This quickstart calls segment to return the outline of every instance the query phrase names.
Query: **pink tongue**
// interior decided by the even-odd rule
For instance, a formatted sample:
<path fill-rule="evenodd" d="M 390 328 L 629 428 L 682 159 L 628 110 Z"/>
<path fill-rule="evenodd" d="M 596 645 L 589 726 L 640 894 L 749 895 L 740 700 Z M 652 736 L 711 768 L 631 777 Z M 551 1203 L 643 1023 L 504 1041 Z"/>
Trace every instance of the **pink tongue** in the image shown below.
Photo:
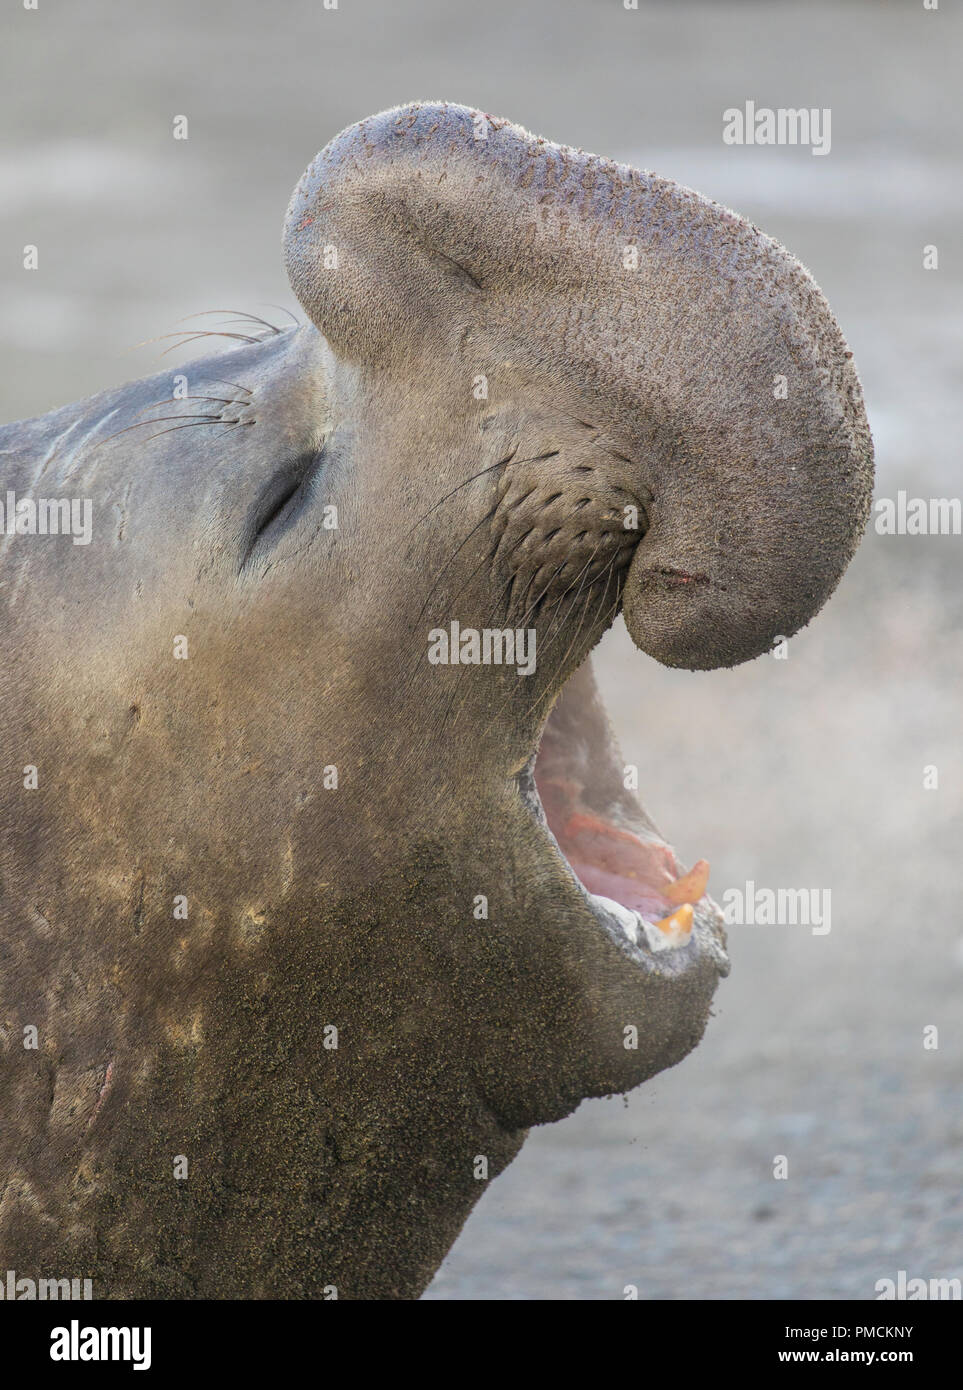
<path fill-rule="evenodd" d="M 536 782 L 549 826 L 572 869 L 589 892 L 612 900 L 638 912 L 651 921 L 661 922 L 686 905 L 691 920 L 691 907 L 705 896 L 710 866 L 701 859 L 682 877 L 671 848 L 656 834 L 646 837 L 619 827 L 585 806 L 580 785 L 564 777 L 539 777 L 536 770 Z"/>
<path fill-rule="evenodd" d="M 568 815 L 557 829 L 553 828 L 562 851 L 583 884 L 589 891 L 615 900 L 648 916 L 663 917 L 671 907 L 665 893 L 679 877 L 679 870 L 670 848 L 659 840 L 646 841 L 630 831 L 620 829 L 592 814 L 580 809 Z"/>
<path fill-rule="evenodd" d="M 639 881 L 569 857 L 571 866 L 584 887 L 591 893 L 611 899 L 639 912 L 648 919 L 659 920 L 673 910 L 673 905 L 652 886 Z"/>

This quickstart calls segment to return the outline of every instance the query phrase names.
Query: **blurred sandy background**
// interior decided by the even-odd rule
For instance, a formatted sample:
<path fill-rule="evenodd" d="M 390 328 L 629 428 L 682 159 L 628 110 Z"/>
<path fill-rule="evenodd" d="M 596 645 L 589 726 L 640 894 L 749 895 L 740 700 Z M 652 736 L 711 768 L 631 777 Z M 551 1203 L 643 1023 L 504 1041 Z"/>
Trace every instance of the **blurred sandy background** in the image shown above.
<path fill-rule="evenodd" d="M 645 3 L 632 13 L 617 0 L 344 0 L 331 12 L 318 0 L 42 1 L 37 12 L 4 7 L 0 96 L 0 413 L 21 418 L 160 367 L 159 347 L 128 349 L 199 309 L 294 304 L 280 268 L 279 229 L 289 193 L 308 160 L 338 129 L 372 112 L 412 98 L 452 99 L 512 118 L 548 137 L 655 169 L 735 207 L 788 245 L 811 269 L 833 303 L 861 370 L 878 449 L 878 495 L 960 496 L 963 176 L 958 101 L 963 26 L 953 4 L 927 14 L 919 0 L 810 3 Z M 733 970 L 704 1043 L 684 1064 L 628 1097 L 586 1104 L 567 1122 L 533 1133 L 520 1158 L 484 1197 L 427 1295 L 431 1298 L 618 1298 L 633 1283 L 642 1298 L 872 1298 L 878 1278 L 963 1276 L 961 799 L 961 538 L 869 536 L 833 603 L 790 647 L 789 658 L 707 675 L 668 672 L 635 652 L 619 624 L 595 659 L 626 758 L 641 765 L 644 802 L 685 859 L 709 857 L 716 898 L 730 885 L 831 889 L 832 933 L 818 938 L 801 926 L 732 928 Z M 722 145 L 722 111 L 750 98 L 760 106 L 832 108 L 832 153 Z M 40 271 L 20 269 L 24 244 L 40 246 Z M 922 247 L 939 246 L 939 272 L 922 270 Z M 189 117 L 189 141 L 172 140 L 172 118 Z M 789 1180 L 773 1180 L 774 1155 L 788 1156 Z M 939 1050 L 923 1050 L 923 1028 L 938 1025 Z M 939 790 L 923 790 L 923 767 L 938 766 Z"/>

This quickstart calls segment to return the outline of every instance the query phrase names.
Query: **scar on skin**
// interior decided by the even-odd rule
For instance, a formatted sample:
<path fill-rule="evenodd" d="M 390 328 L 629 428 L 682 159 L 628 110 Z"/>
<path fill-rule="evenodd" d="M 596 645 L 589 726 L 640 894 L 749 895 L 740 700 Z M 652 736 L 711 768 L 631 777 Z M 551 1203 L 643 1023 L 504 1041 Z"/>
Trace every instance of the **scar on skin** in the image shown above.
<path fill-rule="evenodd" d="M 98 1098 L 93 1111 L 88 1122 L 87 1129 L 90 1129 L 97 1117 L 100 1111 L 111 1086 L 113 1073 L 114 1063 L 113 1058 L 108 1064 L 106 1069 L 104 1081 L 99 1093 Z"/>

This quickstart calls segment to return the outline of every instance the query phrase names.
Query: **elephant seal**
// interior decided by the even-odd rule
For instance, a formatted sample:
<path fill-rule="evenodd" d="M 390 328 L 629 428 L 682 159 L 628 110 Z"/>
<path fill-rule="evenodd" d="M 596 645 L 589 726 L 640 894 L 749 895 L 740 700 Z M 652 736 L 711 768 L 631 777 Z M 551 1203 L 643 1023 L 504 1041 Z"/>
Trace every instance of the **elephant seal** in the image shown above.
<path fill-rule="evenodd" d="M 572 150 L 457 105 L 415 104 L 362 121 L 331 142 L 302 177 L 288 209 L 283 246 L 291 282 L 309 322 L 192 362 L 183 391 L 169 371 L 3 429 L 0 440 L 7 513 L 0 556 L 4 609 L 2 823 L 0 1264 L 27 1278 L 91 1278 L 95 1297 L 413 1297 L 423 1290 L 488 1182 L 516 1155 L 528 1127 L 568 1115 L 584 1098 L 624 1091 L 683 1058 L 700 1040 L 726 952 L 701 862 L 685 872 L 625 782 L 586 658 L 620 609 L 637 646 L 663 662 L 702 670 L 751 658 L 810 619 L 830 594 L 855 549 L 870 506 L 871 443 L 851 355 L 817 286 L 791 255 L 735 214 L 664 179 Z M 45 499 L 91 502 L 92 536 L 29 534 Z"/>

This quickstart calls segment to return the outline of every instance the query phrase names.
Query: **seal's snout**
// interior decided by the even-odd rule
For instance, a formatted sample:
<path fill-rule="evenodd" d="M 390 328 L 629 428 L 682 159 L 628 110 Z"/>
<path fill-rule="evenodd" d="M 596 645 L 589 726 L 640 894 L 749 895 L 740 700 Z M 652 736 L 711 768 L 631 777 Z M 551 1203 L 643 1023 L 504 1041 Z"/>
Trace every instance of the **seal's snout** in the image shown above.
<path fill-rule="evenodd" d="M 812 619 L 833 592 L 857 545 L 867 516 L 873 457 L 861 405 L 848 418 L 840 408 L 836 420 L 822 428 L 823 412 L 804 401 L 788 414 L 789 428 L 770 426 L 767 447 L 748 435 L 765 424 L 770 409 L 745 410 L 735 429 L 734 449 L 752 461 L 734 470 L 721 461 L 702 465 L 694 476 L 685 466 L 652 506 L 652 524 L 635 551 L 626 579 L 622 612 L 636 646 L 669 666 L 703 669 L 739 664 L 771 649 L 778 639 L 791 636 Z M 678 484 L 689 483 L 696 493 L 692 502 Z"/>
<path fill-rule="evenodd" d="M 742 278 L 729 287 L 721 302 L 713 260 L 693 251 L 687 258 L 693 317 L 700 326 L 701 354 L 698 365 L 684 354 L 695 352 L 695 343 L 674 345 L 672 365 L 658 374 L 654 387 L 671 398 L 664 418 L 673 434 L 655 454 L 651 526 L 634 555 L 624 594 L 624 618 L 636 645 L 666 664 L 697 669 L 731 666 L 758 656 L 808 623 L 831 595 L 857 547 L 869 513 L 873 473 L 872 442 L 852 355 L 824 298 L 806 271 L 782 248 L 727 213 L 715 233 L 734 240 L 747 264 Z"/>
<path fill-rule="evenodd" d="M 793 619 L 786 611 L 771 603 L 764 612 L 754 609 L 746 596 L 737 595 L 707 579 L 699 582 L 657 567 L 631 567 L 623 599 L 625 622 L 636 646 L 665 665 L 693 669 L 711 669 L 750 660 L 771 649 L 778 637 L 795 631 L 806 618 Z"/>

